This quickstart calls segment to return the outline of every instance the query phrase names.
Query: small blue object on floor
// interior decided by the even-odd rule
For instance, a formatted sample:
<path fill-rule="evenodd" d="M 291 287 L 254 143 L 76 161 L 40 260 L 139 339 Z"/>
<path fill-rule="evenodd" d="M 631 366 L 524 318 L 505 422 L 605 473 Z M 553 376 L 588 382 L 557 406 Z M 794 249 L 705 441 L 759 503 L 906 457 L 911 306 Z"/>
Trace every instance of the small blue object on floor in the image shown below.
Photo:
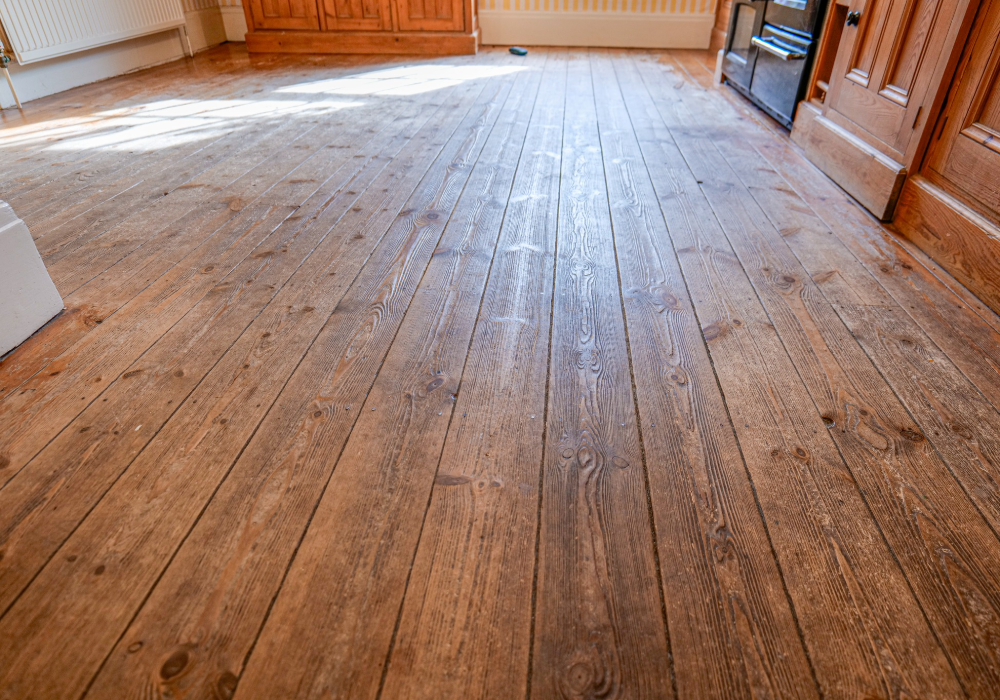
<path fill-rule="evenodd" d="M 528 51 L 524 48 L 514 46 L 509 49 L 510 53 L 515 55 L 522 56 L 527 55 Z"/>

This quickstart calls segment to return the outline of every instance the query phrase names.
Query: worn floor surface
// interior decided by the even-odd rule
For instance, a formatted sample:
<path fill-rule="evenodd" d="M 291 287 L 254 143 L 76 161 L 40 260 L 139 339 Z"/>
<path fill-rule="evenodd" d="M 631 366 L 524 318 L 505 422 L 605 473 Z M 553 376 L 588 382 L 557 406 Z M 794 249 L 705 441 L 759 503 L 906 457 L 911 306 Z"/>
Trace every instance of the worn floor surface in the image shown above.
<path fill-rule="evenodd" d="M 783 132 L 727 88 L 713 87 L 705 53 L 538 50 L 521 59 L 495 49 L 461 59 L 251 57 L 232 47 L 45 99 L 0 117 L 0 194 L 28 224 L 68 309 L 0 364 L 0 698 L 287 698 L 990 697 L 1000 685 L 1000 320 L 935 267 L 895 240 L 801 156 Z"/>

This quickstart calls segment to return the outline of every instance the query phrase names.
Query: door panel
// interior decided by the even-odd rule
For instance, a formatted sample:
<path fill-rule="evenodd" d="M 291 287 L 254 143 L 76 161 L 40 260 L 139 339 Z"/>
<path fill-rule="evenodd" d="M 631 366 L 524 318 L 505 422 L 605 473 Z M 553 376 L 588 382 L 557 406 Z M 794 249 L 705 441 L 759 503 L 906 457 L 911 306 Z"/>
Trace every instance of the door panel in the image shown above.
<path fill-rule="evenodd" d="M 465 29 L 465 13 L 463 0 L 395 0 L 395 8 L 397 13 L 400 29 L 406 31 L 461 31 Z"/>
<path fill-rule="evenodd" d="M 926 161 L 931 179 L 961 198 L 974 209 L 995 222 L 1000 222 L 1000 0 L 991 0 L 982 6 L 957 72 L 937 134 Z"/>
<path fill-rule="evenodd" d="M 1000 139 L 1000 61 L 996 61 L 992 73 L 985 83 L 986 94 L 976 122 L 995 133 Z"/>
<path fill-rule="evenodd" d="M 847 73 L 847 78 L 859 85 L 866 88 L 870 83 L 872 74 L 876 65 L 877 55 L 890 19 L 886 12 L 886 6 L 899 5 L 888 0 L 871 0 L 862 11 L 862 21 L 857 29 L 850 69 Z"/>
<path fill-rule="evenodd" d="M 749 89 L 758 50 L 750 43 L 753 36 L 760 33 L 763 19 L 754 2 L 733 2 L 728 44 L 724 57 L 723 72 L 727 79 L 745 91 Z M 757 4 L 763 12 L 762 3 Z"/>
<path fill-rule="evenodd" d="M 930 35 L 940 3 L 930 0 L 918 0 L 911 3 L 906 14 L 902 36 L 893 51 L 881 94 L 903 106 L 907 104 L 916 80 L 921 63 L 924 57 Z"/>
<path fill-rule="evenodd" d="M 759 51 L 750 91 L 752 95 L 762 100 L 770 107 L 769 111 L 783 123 L 790 124 L 797 104 L 801 96 L 800 90 L 803 75 L 810 65 L 805 58 L 783 58 L 762 47 Z M 798 35 L 765 25 L 760 35 L 766 44 L 773 45 L 803 56 L 809 55 L 813 48 L 813 42 L 807 40 Z"/>
<path fill-rule="evenodd" d="M 931 89 L 933 75 L 940 61 L 945 59 L 943 51 L 954 23 L 960 21 L 965 0 L 854 0 L 850 9 L 862 13 L 857 27 L 846 27 L 831 81 L 827 117 L 901 163 L 905 163 L 912 154 L 913 137 L 926 101 L 934 98 Z"/>
<path fill-rule="evenodd" d="M 323 21 L 325 29 L 334 30 L 377 31 L 387 31 L 392 29 L 392 19 L 390 5 L 390 0 L 323 0 Z"/>
<path fill-rule="evenodd" d="M 253 21 L 253 29 L 291 29 L 312 30 L 319 29 L 319 24 L 317 8 L 315 0 L 250 0 L 251 13 Z"/>

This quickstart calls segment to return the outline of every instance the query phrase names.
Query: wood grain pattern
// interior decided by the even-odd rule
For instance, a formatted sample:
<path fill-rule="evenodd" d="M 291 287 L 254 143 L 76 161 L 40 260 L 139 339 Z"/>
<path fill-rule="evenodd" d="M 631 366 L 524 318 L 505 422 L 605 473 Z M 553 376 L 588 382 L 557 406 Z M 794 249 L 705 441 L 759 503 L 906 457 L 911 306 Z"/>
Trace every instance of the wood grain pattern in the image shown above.
<path fill-rule="evenodd" d="M 915 249 L 909 249 L 897 238 L 876 223 L 859 207 L 839 194 L 835 186 L 798 153 L 784 146 L 765 131 L 758 131 L 751 136 L 754 147 L 784 180 L 784 188 L 806 203 L 834 236 L 880 284 L 985 397 L 995 406 L 1000 400 L 1000 318 L 986 305 Z"/>
<path fill-rule="evenodd" d="M 917 245 L 970 290 L 995 312 L 1000 311 L 1000 228 L 963 203 L 921 177 L 916 176 L 909 179 L 904 187 L 897 215 L 892 227 Z"/>
<path fill-rule="evenodd" d="M 819 246 L 813 241 L 830 236 L 800 202 L 787 202 L 778 182 L 756 153 L 727 132 L 707 132 L 715 148 L 685 138 L 721 187 L 704 187 L 735 249 L 787 346 L 807 349 L 797 367 L 825 421 L 833 421 L 829 433 L 846 461 L 884 535 L 899 560 L 907 579 L 965 688 L 975 695 L 988 693 L 998 680 L 993 674 L 998 665 L 987 640 L 997 634 L 999 580 L 991 573 L 1000 563 L 987 564 L 983 559 L 1000 549 L 993 531 L 953 478 L 953 471 L 963 482 L 982 471 L 982 464 L 953 458 L 955 430 L 940 429 L 950 416 L 935 416 L 925 409 L 961 392 L 943 391 L 935 395 L 932 383 L 951 364 L 941 356 L 928 371 L 908 363 L 909 375 L 923 374 L 924 392 L 917 395 L 904 375 L 871 350 L 871 339 L 856 341 L 878 328 L 885 344 L 905 334 L 922 347 L 929 344 L 913 323 L 899 323 L 906 316 L 842 246 Z M 826 279 L 833 268 L 845 279 L 869 277 L 854 284 L 855 298 L 838 302 L 810 278 Z M 992 482 L 973 478 L 974 501 L 988 512 Z M 982 416 L 974 425 L 995 423 L 973 399 L 963 399 L 963 414 Z M 995 452 L 993 436 L 982 434 L 978 440 L 987 454 Z M 949 551 L 956 563 L 943 568 L 936 552 Z M 874 323 L 872 317 L 898 320 L 886 338 L 885 323 Z M 794 279 L 787 288 L 773 282 L 776 277 Z M 928 438 L 949 463 L 923 444 Z M 949 571 L 952 565 L 964 571 L 961 577 Z M 891 377 L 899 398 L 882 375 Z M 757 235 L 747 236 L 745 221 Z"/>
<path fill-rule="evenodd" d="M 658 546 L 678 690 L 680 696 L 816 697 L 816 688 L 747 475 L 707 353 L 699 339 L 700 331 L 670 240 L 669 228 L 675 223 L 664 220 L 635 131 L 646 128 L 647 114 L 629 115 L 621 93 L 644 95 L 632 71 L 616 75 L 606 54 L 595 69 L 598 113 L 633 364 L 652 508 L 658 535 Z"/>
<path fill-rule="evenodd" d="M 505 205 L 503 225 L 422 530 L 383 688 L 383 697 L 447 697 L 500 696 L 527 688 L 538 499 L 538 481 L 543 434 L 564 106 L 567 87 L 565 58 L 559 53 L 549 59 L 515 174 L 511 191 Z"/>
<path fill-rule="evenodd" d="M 907 173 L 906 167 L 890 158 L 825 117 L 810 104 L 802 104 L 798 110 L 793 130 L 793 139 L 805 152 L 808 158 L 860 202 L 879 219 L 885 221 L 891 220 Z"/>
<path fill-rule="evenodd" d="M 675 88 L 670 100 L 652 93 L 670 135 L 661 139 L 661 151 L 675 176 L 658 190 L 662 201 L 671 190 L 676 201 L 695 208 L 696 213 L 677 213 L 677 218 L 700 221 L 698 229 L 674 228 L 672 235 L 733 420 L 772 535 L 775 550 L 798 615 L 821 689 L 833 695 L 961 694 L 961 688 L 859 490 L 800 374 L 808 361 L 803 349 L 780 331 L 788 331 L 763 303 L 765 289 L 753 286 L 751 278 L 760 272 L 774 288 L 794 289 L 797 279 L 756 259 L 749 268 L 733 252 L 723 228 L 728 225 L 752 231 L 754 225 L 719 206 L 711 206 L 712 190 L 704 185 L 710 169 L 702 143 L 685 132 L 686 116 L 676 111 L 683 98 Z M 825 581 L 823 588 L 812 588 L 808 597 L 800 595 L 809 579 Z M 836 647 L 840 662 L 828 665 L 830 644 Z M 844 637 L 857 640 L 853 648 L 843 644 Z M 914 647 L 917 634 L 923 641 Z"/>
<path fill-rule="evenodd" d="M 533 663 L 530 693 L 538 697 L 674 697 L 674 691 L 646 491 L 643 460 L 634 405 L 626 341 L 589 61 L 585 55 L 571 56 L 568 80 L 573 87 L 566 100 L 567 121 L 564 132 L 548 402 L 541 496 Z"/>
<path fill-rule="evenodd" d="M 334 174 L 340 177 L 331 197 L 324 195 L 307 201 L 295 218 L 283 225 L 261 252 L 251 256 L 215 287 L 102 394 L 101 402 L 94 402 L 61 432 L 0 493 L 0 507 L 12 515 L 0 539 L 8 553 L 19 552 L 19 572 L 3 576 L 5 587 L 12 587 L 34 572 L 28 562 L 44 563 L 52 552 L 134 458 L 175 412 L 251 323 L 266 323 L 270 305 L 280 309 L 312 305 L 314 310 L 302 322 L 321 322 L 323 308 L 316 299 L 296 299 L 303 282 L 343 253 L 342 231 L 361 218 L 349 210 L 359 203 L 359 193 L 380 182 L 377 177 L 401 149 L 423 141 L 388 133 L 362 150 L 363 158 L 353 158 Z M 79 465 L 76 470 L 53 473 L 46 465 L 63 461 Z M 146 431 L 139 433 L 121 428 L 140 424 Z M 155 404 L 135 397 L 157 396 Z"/>
<path fill-rule="evenodd" d="M 0 441 L 3 445 L 4 459 L 0 460 L 0 486 L 4 485 L 61 430 L 94 400 L 144 352 L 261 244 L 292 212 L 293 208 L 277 208 L 261 205 L 248 208 L 209 241 L 209 245 L 159 279 L 131 300 L 107 327 L 102 325 L 87 335 L 70 350 L 71 356 L 63 356 L 64 365 L 49 366 L 45 372 L 35 375 L 0 404 L 0 412 L 6 418 L 0 425 Z"/>
<path fill-rule="evenodd" d="M 355 31 L 339 33 L 335 32 L 277 31 L 251 32 L 246 35 L 248 48 L 253 52 L 265 53 L 332 54 L 460 55 L 476 54 L 479 47 L 479 33 L 477 29 L 471 33 L 430 31 L 410 32 L 365 32 Z"/>
<path fill-rule="evenodd" d="M 132 297 L 155 280 L 197 245 L 203 244 L 221 224 L 255 199 L 241 192 L 218 194 L 214 178 L 208 178 L 206 186 L 179 191 L 172 187 L 173 198 L 160 197 L 168 184 L 140 172 L 142 179 L 131 181 L 127 186 L 152 188 L 151 215 L 141 212 L 114 227 L 110 235 L 99 239 L 84 239 L 78 249 L 88 251 L 89 255 L 69 257 L 62 265 L 49 263 L 49 270 L 63 294 L 68 313 L 45 330 L 44 338 L 35 336 L 30 342 L 37 344 L 30 363 L 5 363 L 0 369 L 0 397 L 13 390 L 69 348 L 99 322 L 106 320 Z M 338 122 L 347 139 L 331 145 L 337 158 L 330 158 L 324 150 L 278 182 L 262 176 L 268 170 L 258 165 L 256 179 L 268 182 L 271 187 L 256 200 L 298 206 L 323 189 L 322 183 L 336 167 L 336 159 L 351 157 L 353 149 L 343 147 L 352 136 L 376 130 L 381 118 L 386 118 L 387 129 L 394 115 L 412 114 L 416 106 L 403 101 L 403 107 L 395 104 L 358 128 Z M 259 146 L 261 139 L 270 146 L 276 145 L 269 138 L 274 129 L 240 131 L 241 122 L 237 121 L 237 138 Z M 161 157 L 161 169 L 177 168 L 174 159 L 184 155 L 169 149 Z M 81 288 L 71 283 L 71 278 L 62 274 L 61 267 L 88 281 Z M 113 221 L 134 212 L 112 204 Z M 285 127 L 296 132 L 296 120 L 290 120 Z M 94 264 L 107 259 L 108 270 Z M 182 180 L 174 178 L 174 186 L 183 187 Z M 218 157 L 209 154 L 208 165 Z M 76 238 L 82 238 L 77 221 Z M 221 150 L 225 158 L 235 155 Z M 44 223 L 35 230 L 46 231 Z M 237 194 L 245 195 L 237 202 Z M 109 239 L 118 239 L 109 246 Z"/>
<path fill-rule="evenodd" d="M 301 694 L 319 696 L 347 688 L 357 697 L 374 697 L 379 691 L 384 661 L 389 652 L 440 451 L 450 418 L 483 288 L 483 249 L 494 249 L 497 229 L 488 225 L 477 229 L 479 200 L 487 168 L 480 170 L 468 198 L 458 201 L 479 152 L 519 148 L 524 130 L 493 126 L 508 93 L 503 89 L 477 118 L 460 151 L 451 155 L 447 177 L 427 188 L 412 204 L 411 237 L 427 237 L 437 251 L 426 272 L 367 398 L 357 396 L 358 417 L 345 444 L 346 432 L 331 435 L 337 442 L 320 441 L 313 449 L 341 454 L 320 500 L 242 679 L 236 697 L 263 698 Z M 371 297 L 347 310 L 368 317 L 396 307 L 393 291 L 408 288 L 401 281 L 375 289 Z M 308 639 L 315 653 L 290 661 L 281 673 L 274 673 L 269 650 L 286 645 L 288 639 Z M 530 112 L 537 82 L 523 78 L 510 106 L 509 118 L 520 108 Z M 321 395 L 335 397 L 340 371 L 322 378 Z M 398 259 L 401 275 L 412 262 Z M 454 226 L 444 227 L 458 205 Z M 371 450 L 374 437 L 379 436 L 379 449 Z"/>
<path fill-rule="evenodd" d="M 283 567 L 269 567 L 270 576 L 244 576 L 240 572 L 251 572 L 260 554 L 280 551 L 281 534 L 297 540 L 334 460 L 315 462 L 320 475 L 303 483 L 311 487 L 300 496 L 289 495 L 277 504 L 268 495 L 289 475 L 282 469 L 253 474 L 261 465 L 260 448 L 271 449 L 254 443 L 238 464 L 168 570 L 137 620 L 133 623 L 95 683 L 91 694 L 97 697 L 123 687 L 138 690 L 148 683 L 178 692 L 191 688 L 205 688 L 235 676 L 254 640 L 284 571 Z M 450 225 L 466 237 L 461 240 L 442 241 L 434 265 L 444 270 L 448 256 L 441 247 L 457 243 L 454 249 L 469 252 L 452 258 L 452 275 L 474 280 L 482 265 L 490 263 L 490 221 L 504 197 L 490 190 L 495 187 L 497 162 L 492 160 L 489 145 L 467 188 L 469 206 L 459 205 Z M 348 341 L 348 354 L 364 351 L 378 362 L 380 347 L 385 348 L 394 336 L 388 317 L 378 321 L 384 328 L 363 343 L 363 330 L 372 317 L 368 316 L 349 335 L 349 315 L 326 331 L 328 343 Z M 518 142 L 518 112 L 512 111 L 495 128 L 498 155 L 503 155 Z M 354 365 L 344 363 L 337 375 L 343 391 L 363 393 L 368 361 Z M 180 650 L 187 654 L 187 671 L 175 682 L 158 676 L 161 661 Z M 287 526 L 262 531 L 261 513 L 292 507 L 300 498 L 303 508 L 289 513 Z M 198 564 L 204 546 L 233 554 L 229 560 Z M 244 495 L 248 479 L 255 479 L 260 497 L 248 502 Z M 246 525 L 232 527 L 234 513 L 246 514 Z M 530 104 L 530 84 L 523 86 L 520 99 Z M 136 638 L 142 641 L 140 653 L 130 649 Z M 236 617 L 225 614 L 224 609 L 240 610 Z M 340 429 L 341 436 L 351 429 L 349 422 Z M 474 286 L 470 292 L 470 303 L 475 302 Z M 211 623 L 211 633 L 203 632 Z"/>
<path fill-rule="evenodd" d="M 24 642 L 16 648 L 4 649 L 22 661 L 4 661 L 0 687 L 33 688 L 57 695 L 81 691 L 119 636 L 113 626 L 127 624 L 148 590 L 232 464 L 221 455 L 238 455 L 256 430 L 257 425 L 314 339 L 318 328 L 350 286 L 353 275 L 331 275 L 329 269 L 338 256 L 317 256 L 319 282 L 328 289 L 286 287 L 299 298 L 275 305 L 244 333 L 190 400 L 191 410 L 162 430 L 98 506 L 36 578 L 76 591 L 40 606 L 31 601 L 31 590 L 21 596 L 0 623 L 0 636 L 21 636 Z M 374 202 L 357 208 L 360 220 L 335 240 L 344 252 L 338 262 L 357 271 L 380 241 L 412 190 L 390 183 L 367 191 Z M 402 167 L 402 183 L 416 184 L 435 154 L 443 148 L 450 135 L 446 121 L 411 141 L 410 168 Z M 412 212 L 407 211 L 383 245 L 388 260 L 409 259 L 406 253 L 419 240 L 407 235 Z M 31 647 L 44 647 L 58 639 L 67 673 L 55 675 L 28 660 L 44 657 Z M 105 634 L 100 640 L 55 631 L 50 625 L 80 626 L 91 616 L 105 620 Z M 453 105 L 448 118 L 455 127 L 464 115 L 460 105 Z M 108 596 L 108 590 L 132 591 L 131 595 Z M 315 313 L 319 300 L 327 299 L 328 309 Z M 437 169 L 444 170 L 452 163 L 447 154 Z M 153 541 L 158 545 L 156 554 L 141 545 Z M 48 630 L 34 622 L 41 616 L 49 621 Z M 128 556 L 133 547 L 144 552 L 144 556 Z M 37 630 L 29 639 L 21 630 Z M 65 647 L 68 640 L 76 640 L 74 648 Z M 107 537 L 109 527 L 117 534 Z M 376 212 L 371 221 L 366 212 Z"/>
<path fill-rule="evenodd" d="M 1000 665 L 1000 317 L 909 243 L 894 238 L 803 157 L 782 131 L 730 89 L 713 85 L 709 53 L 533 49 L 526 58 L 499 50 L 446 59 L 258 55 L 225 45 L 194 58 L 30 103 L 23 114 L 0 113 L 0 189 L 8 185 L 43 228 L 33 232 L 69 293 L 70 309 L 0 362 L 0 698 L 463 697 L 991 697 Z M 129 153 L 84 138 L 128 139 L 136 112 L 171 99 L 195 111 L 283 108 L 275 118 L 233 118 L 240 129 Z M 407 93 L 344 94 L 341 80 L 403 65 L 455 71 L 454 79 L 410 82 Z"/>

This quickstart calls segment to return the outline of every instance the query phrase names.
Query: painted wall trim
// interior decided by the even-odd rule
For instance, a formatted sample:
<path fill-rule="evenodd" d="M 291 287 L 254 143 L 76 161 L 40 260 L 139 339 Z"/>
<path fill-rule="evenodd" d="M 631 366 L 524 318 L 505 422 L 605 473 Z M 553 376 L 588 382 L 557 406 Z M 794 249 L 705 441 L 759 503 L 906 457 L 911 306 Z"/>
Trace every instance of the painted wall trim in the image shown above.
<path fill-rule="evenodd" d="M 43 263 L 27 227 L 16 215 L 7 203 L 0 201 L 0 358 L 29 337 L 63 309 L 63 302 Z"/>
<path fill-rule="evenodd" d="M 482 43 L 488 45 L 526 45 L 615 47 L 620 48 L 668 48 L 705 49 L 709 46 L 715 18 L 713 13 L 691 15 L 636 13 L 515 11 L 480 9 L 479 15 Z"/>
<path fill-rule="evenodd" d="M 231 42 L 245 42 L 245 36 L 248 31 L 244 9 L 239 6 L 224 6 L 220 8 L 225 29 L 226 39 Z"/>

